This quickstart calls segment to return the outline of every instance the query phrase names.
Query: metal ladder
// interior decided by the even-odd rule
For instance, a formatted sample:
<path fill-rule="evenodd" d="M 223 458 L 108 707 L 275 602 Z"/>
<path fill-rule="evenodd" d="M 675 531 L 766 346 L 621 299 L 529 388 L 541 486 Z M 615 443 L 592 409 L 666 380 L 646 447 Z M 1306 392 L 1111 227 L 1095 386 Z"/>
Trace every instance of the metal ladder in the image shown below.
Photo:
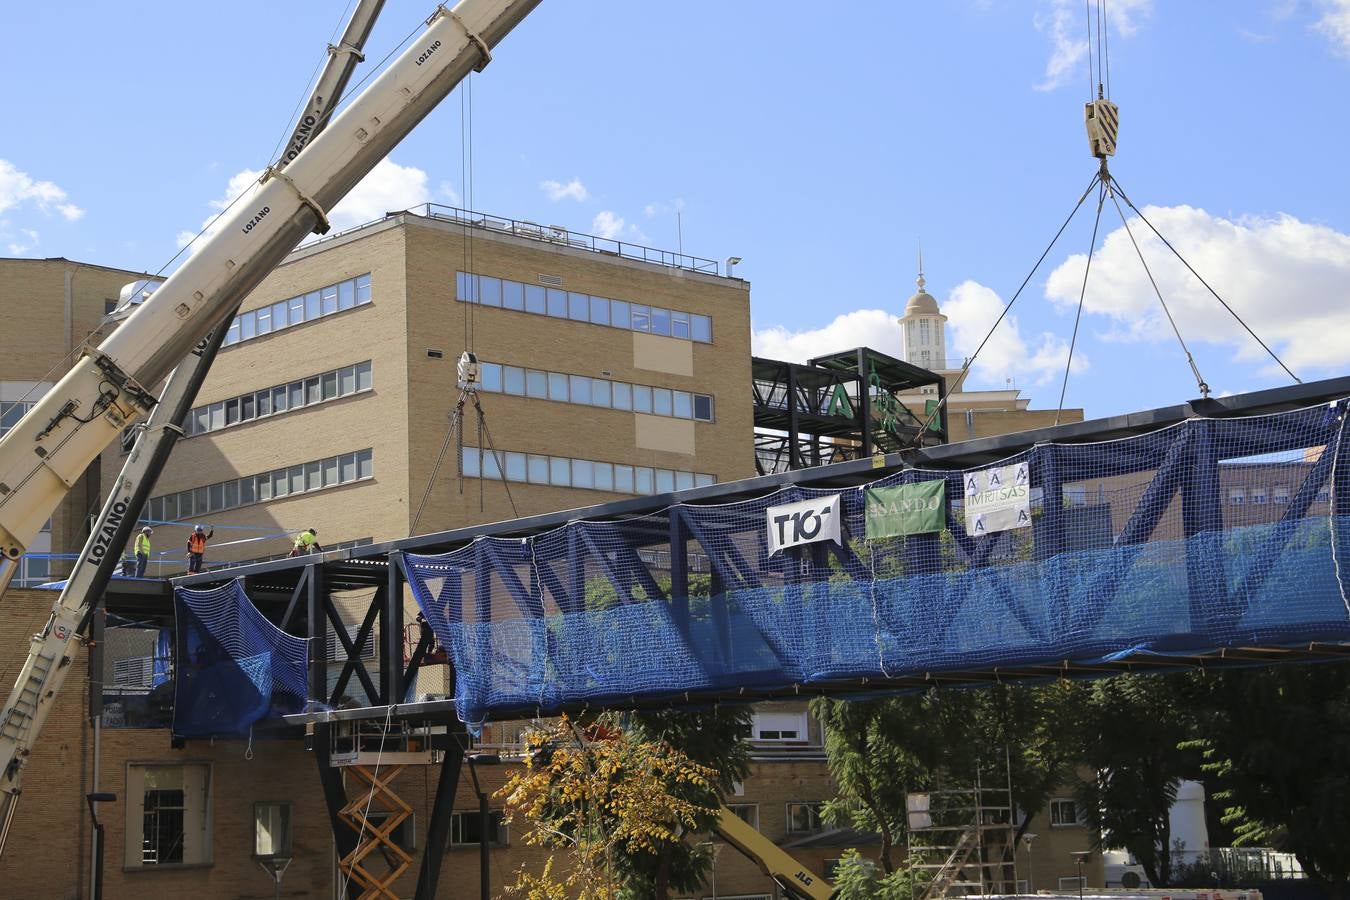
<path fill-rule="evenodd" d="M 18 741 L 26 734 L 28 724 L 33 718 L 36 712 L 43 688 L 47 681 L 48 674 L 56 663 L 54 657 L 39 655 L 34 658 L 26 681 L 4 721 L 0 726 L 0 737 Z"/>
<path fill-rule="evenodd" d="M 964 831 L 948 858 L 923 894 L 924 899 L 946 896 L 946 892 L 952 885 L 962 865 L 966 863 L 975 847 L 978 839 L 978 828 L 971 828 Z"/>

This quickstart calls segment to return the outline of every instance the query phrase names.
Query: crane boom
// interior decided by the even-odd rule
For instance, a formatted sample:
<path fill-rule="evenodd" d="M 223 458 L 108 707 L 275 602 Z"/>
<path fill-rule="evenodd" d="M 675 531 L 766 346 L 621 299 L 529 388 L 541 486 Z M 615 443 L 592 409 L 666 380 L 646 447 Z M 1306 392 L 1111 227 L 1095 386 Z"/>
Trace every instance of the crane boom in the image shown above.
<path fill-rule="evenodd" d="M 72 370 L 0 441 L 0 553 L 10 568 L 90 463 L 129 425 L 144 418 L 156 401 L 145 388 L 160 381 L 207 333 L 230 317 L 242 298 L 266 276 L 309 231 L 327 231 L 327 213 L 471 71 L 487 65 L 492 48 L 538 4 L 539 0 L 463 0 L 453 10 L 438 6 L 422 35 L 283 169 L 273 166 L 219 220 L 219 230 L 97 347 L 88 349 Z"/>
<path fill-rule="evenodd" d="M 70 670 L 69 645 L 84 631 L 121 556 L 116 549 L 126 545 L 140 512 L 182 430 L 181 425 L 207 375 L 226 333 L 223 325 L 218 327 L 171 372 L 155 407 L 124 464 L 44 628 L 31 638 L 28 656 L 0 714 L 0 856 L 3 852 L 21 792 L 23 769 Z M 275 164 L 279 167 L 299 155 L 299 150 L 326 127 L 334 108 L 341 98 L 384 0 L 361 0 L 351 15 L 339 46 L 328 46 L 329 57 L 281 159 Z"/>

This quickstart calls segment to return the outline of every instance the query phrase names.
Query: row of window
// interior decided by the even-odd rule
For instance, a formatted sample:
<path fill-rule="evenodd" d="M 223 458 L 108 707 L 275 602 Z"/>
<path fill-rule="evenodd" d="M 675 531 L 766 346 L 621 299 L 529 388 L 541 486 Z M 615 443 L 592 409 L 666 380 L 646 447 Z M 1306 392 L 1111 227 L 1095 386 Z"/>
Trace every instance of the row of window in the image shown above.
<path fill-rule="evenodd" d="M 126 815 L 125 864 L 129 869 L 208 864 L 212 861 L 212 767 L 204 763 L 151 765 L 138 763 L 128 766 Z M 260 860 L 292 858 L 294 851 L 294 807 L 292 801 L 261 801 L 253 803 L 253 857 Z M 451 846 L 477 846 L 480 838 L 481 818 L 478 810 L 452 812 L 450 840 Z M 406 850 L 416 850 L 415 818 L 409 817 L 390 833 L 395 842 Z M 493 811 L 489 817 L 490 841 L 497 846 L 507 846 L 509 839 L 501 811 Z M 393 813 L 382 811 L 367 814 L 373 823 L 380 823 Z"/>
<path fill-rule="evenodd" d="M 146 515 L 150 521 L 175 521 L 209 514 L 247 505 L 361 480 L 373 478 L 373 450 L 366 449 L 286 467 L 152 498 L 147 502 Z"/>
<path fill-rule="evenodd" d="M 1253 487 L 1249 489 L 1241 487 L 1233 487 L 1228 489 L 1228 502 L 1233 505 L 1240 505 L 1245 502 L 1253 504 L 1265 504 L 1271 502 L 1278 504 L 1286 504 L 1290 502 L 1291 498 L 1290 488 L 1286 485 L 1276 485 L 1269 493 L 1266 487 Z M 1316 497 L 1318 503 L 1327 503 L 1330 499 L 1330 488 L 1321 489 Z"/>
<path fill-rule="evenodd" d="M 483 390 L 576 404 L 711 422 L 714 416 L 713 397 L 709 395 L 569 374 L 534 370 L 493 363 L 481 363 L 480 374 Z"/>
<path fill-rule="evenodd" d="M 467 477 L 501 480 L 504 468 L 506 480 L 641 495 L 661 494 L 717 483 L 715 475 L 571 458 L 513 452 L 492 452 L 466 446 L 463 451 L 461 472 Z"/>
<path fill-rule="evenodd" d="M 371 302 L 371 275 L 367 273 L 323 288 L 277 302 L 271 305 L 239 314 L 231 323 L 224 342 L 225 347 Z"/>
<path fill-rule="evenodd" d="M 457 272 L 456 299 L 461 301 L 623 329 L 707 343 L 712 343 L 711 319 L 707 316 L 574 292 L 469 273 Z"/>
<path fill-rule="evenodd" d="M 191 436 L 217 430 L 237 424 L 323 402 L 329 400 L 373 389 L 372 361 L 366 361 L 287 383 L 192 409 L 184 424 L 186 436 Z"/>

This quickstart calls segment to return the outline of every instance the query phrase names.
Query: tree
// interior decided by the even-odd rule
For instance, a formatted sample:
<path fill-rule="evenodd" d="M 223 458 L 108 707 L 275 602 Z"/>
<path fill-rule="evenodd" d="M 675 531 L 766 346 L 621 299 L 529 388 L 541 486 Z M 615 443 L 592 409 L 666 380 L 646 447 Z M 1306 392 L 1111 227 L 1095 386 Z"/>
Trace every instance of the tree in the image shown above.
<path fill-rule="evenodd" d="M 1181 780 L 1199 775 L 1200 760 L 1194 749 L 1184 746 L 1192 733 L 1184 680 L 1176 676 L 1128 675 L 1094 682 L 1081 710 L 1078 729 L 1078 758 L 1095 772 L 1095 778 L 1083 784 L 1079 792 L 1088 825 L 1096 832 L 1097 847 L 1125 848 L 1135 856 L 1154 886 L 1170 886 L 1174 873 L 1169 812 Z"/>
<path fill-rule="evenodd" d="M 1235 828 L 1236 843 L 1271 845 L 1295 854 L 1307 874 L 1334 900 L 1350 896 L 1350 769 L 1350 665 L 1330 664 L 1271 667 L 1266 669 L 1226 672 L 1196 681 L 1199 745 L 1204 751 L 1206 771 L 1218 788 L 1212 798 L 1224 805 L 1224 821 Z"/>
<path fill-rule="evenodd" d="M 893 850 L 905 838 L 905 794 L 945 782 L 975 784 L 978 771 L 1010 770 L 1013 806 L 1026 810 L 1042 809 L 1055 788 L 1072 775 L 1077 747 L 1061 724 L 1081 702 L 1086 688 L 1067 682 L 1041 686 L 994 686 L 978 690 L 935 690 L 924 694 L 863 701 L 817 700 L 812 708 L 825 724 L 827 753 L 840 796 L 825 807 L 829 820 L 877 833 L 882 841 L 878 862 L 885 873 L 897 871 Z M 1015 825 L 1013 847 L 1029 825 L 1029 815 Z"/>
<path fill-rule="evenodd" d="M 892 851 L 905 834 L 905 793 L 924 784 L 927 773 L 893 726 L 906 722 L 905 697 L 879 700 L 840 701 L 825 699 L 813 700 L 812 711 L 824 724 L 827 757 L 840 794 L 824 805 L 824 815 L 830 822 L 880 834 L 881 844 L 878 862 L 887 875 L 897 869 Z"/>
<path fill-rule="evenodd" d="M 749 773 L 747 738 L 751 713 L 746 707 L 720 707 L 710 710 L 607 714 L 584 726 L 564 718 L 554 726 L 526 737 L 532 752 L 528 766 L 503 788 L 509 814 L 530 823 L 525 842 L 566 852 L 571 862 L 567 876 L 521 874 L 515 887 L 530 897 L 551 900 L 557 891 L 583 890 L 582 897 L 606 900 L 613 898 L 668 898 L 670 891 L 695 891 L 705 882 L 712 860 L 711 854 L 692 837 L 712 830 L 725 793 Z"/>
<path fill-rule="evenodd" d="M 526 766 L 513 774 L 497 795 L 504 797 L 508 821 L 526 821 L 525 843 L 566 853 L 562 874 L 554 873 L 555 855 L 539 875 L 520 870 L 512 890 L 535 900 L 574 896 L 581 900 L 623 900 L 664 895 L 649 893 L 636 873 L 657 870 L 660 857 L 678 845 L 686 847 L 693 858 L 702 851 L 685 843 L 683 835 L 703 829 L 717 811 L 716 771 L 694 762 L 667 742 L 643 740 L 614 727 L 617 722 L 614 716 L 604 716 L 585 728 L 566 717 L 525 737 L 529 755 Z M 668 879 L 682 889 L 699 886 L 685 884 L 672 873 Z"/>
<path fill-rule="evenodd" d="M 624 733 L 631 739 L 658 745 L 669 744 L 690 760 L 713 773 L 712 792 L 718 807 L 737 782 L 744 782 L 749 773 L 749 738 L 753 713 L 748 706 L 719 706 L 711 709 L 654 711 L 634 713 L 624 717 Z M 621 855 L 619 868 L 638 896 L 665 900 L 670 890 L 693 891 L 706 881 L 713 861 L 712 855 L 686 840 L 661 844 L 658 854 Z M 717 815 L 716 811 L 711 815 L 696 815 L 693 831 L 701 834 L 711 831 Z M 691 801 L 704 801 L 708 792 L 699 789 L 687 792 Z"/>

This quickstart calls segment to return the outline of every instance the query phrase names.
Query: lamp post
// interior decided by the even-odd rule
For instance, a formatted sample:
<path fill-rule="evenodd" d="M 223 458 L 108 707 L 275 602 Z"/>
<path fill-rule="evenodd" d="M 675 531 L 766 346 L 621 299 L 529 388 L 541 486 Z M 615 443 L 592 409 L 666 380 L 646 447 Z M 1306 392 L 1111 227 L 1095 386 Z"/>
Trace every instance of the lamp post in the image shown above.
<path fill-rule="evenodd" d="M 1039 836 L 1034 833 L 1025 833 L 1022 837 L 1022 842 L 1026 849 L 1027 855 L 1028 893 L 1035 893 L 1034 884 L 1034 873 L 1032 851 L 1033 841 Z"/>
<path fill-rule="evenodd" d="M 98 818 L 95 804 L 101 802 L 116 802 L 116 794 L 107 792 L 95 792 L 85 795 L 93 824 L 94 863 L 93 884 L 91 895 L 91 900 L 102 900 L 104 847 L 104 827 Z"/>
<path fill-rule="evenodd" d="M 1082 870 L 1084 863 L 1088 861 L 1092 855 L 1092 851 L 1088 850 L 1086 851 L 1072 851 L 1070 855 L 1072 856 L 1077 866 L 1078 877 L 1079 897 L 1082 900 L 1084 888 L 1084 880 Z"/>
<path fill-rule="evenodd" d="M 726 273 L 727 277 L 733 277 L 734 267 L 742 262 L 742 258 L 737 256 L 731 256 L 726 259 Z"/>
<path fill-rule="evenodd" d="M 480 869 L 480 900 L 490 900 L 490 823 L 491 819 L 487 795 L 481 788 L 476 770 L 477 765 L 501 765 L 501 759 L 499 754 L 476 753 L 467 755 L 467 759 L 475 793 L 479 802 L 479 821 L 480 839 L 479 843 Z"/>

